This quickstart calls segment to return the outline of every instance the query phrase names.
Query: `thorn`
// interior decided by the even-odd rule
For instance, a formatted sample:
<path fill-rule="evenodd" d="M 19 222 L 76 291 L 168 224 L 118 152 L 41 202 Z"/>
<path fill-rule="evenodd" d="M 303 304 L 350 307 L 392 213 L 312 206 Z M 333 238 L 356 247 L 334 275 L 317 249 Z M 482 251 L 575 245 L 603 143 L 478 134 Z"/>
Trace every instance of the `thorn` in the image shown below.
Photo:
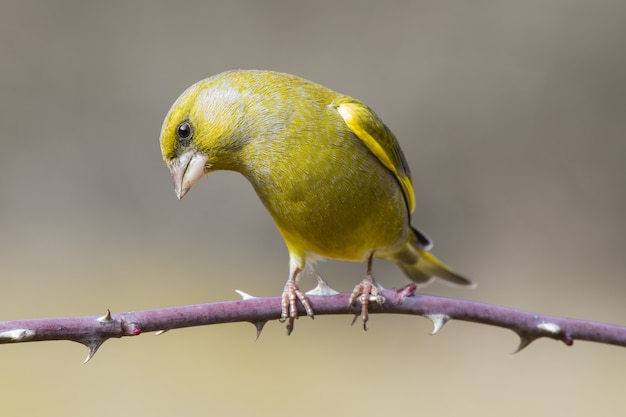
<path fill-rule="evenodd" d="M 114 321 L 111 314 L 110 309 L 107 309 L 107 313 L 103 316 L 98 318 L 97 321 L 103 323 L 109 323 Z"/>
<path fill-rule="evenodd" d="M 306 295 L 321 296 L 330 296 L 339 294 L 339 292 L 330 287 L 318 274 L 314 274 L 316 278 L 318 283 L 316 287 L 310 291 L 306 292 Z"/>
<path fill-rule="evenodd" d="M 517 333 L 520 338 L 520 343 L 517 348 L 512 354 L 514 354 L 518 353 L 524 349 L 537 339 L 537 337 L 532 337 L 518 333 Z"/>
<path fill-rule="evenodd" d="M 102 339 L 100 340 L 91 340 L 90 342 L 84 343 L 85 345 L 88 349 L 88 354 L 83 363 L 84 364 L 91 360 L 100 347 L 104 342 L 107 339 Z"/>
<path fill-rule="evenodd" d="M 430 314 L 425 316 L 433 322 L 434 327 L 431 333 L 429 334 L 433 335 L 437 334 L 443 327 L 451 318 L 450 316 L 443 314 Z"/>
<path fill-rule="evenodd" d="M 153 335 L 158 336 L 159 336 L 169 331 L 169 329 L 165 329 L 167 330 L 160 330 L 154 333 L 156 334 Z"/>
<path fill-rule="evenodd" d="M 256 329 L 257 330 L 256 335 L 255 341 L 258 340 L 264 327 L 267 322 L 268 321 L 261 321 L 257 322 L 252 322 Z"/>
<path fill-rule="evenodd" d="M 253 296 L 245 292 L 235 289 L 235 292 L 239 294 L 242 298 L 244 300 L 254 299 L 259 298 L 254 296 Z"/>

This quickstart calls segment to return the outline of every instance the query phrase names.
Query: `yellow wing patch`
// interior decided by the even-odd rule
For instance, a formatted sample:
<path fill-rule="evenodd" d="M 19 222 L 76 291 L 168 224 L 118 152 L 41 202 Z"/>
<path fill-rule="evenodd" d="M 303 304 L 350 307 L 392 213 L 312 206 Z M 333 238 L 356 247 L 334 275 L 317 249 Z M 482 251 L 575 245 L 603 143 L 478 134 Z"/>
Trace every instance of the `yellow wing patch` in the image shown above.
<path fill-rule="evenodd" d="M 383 165 L 393 173 L 400 183 L 406 200 L 409 212 L 413 212 L 415 205 L 415 199 L 408 165 L 396 138 L 372 110 L 362 103 L 349 97 L 342 97 L 336 101 L 335 106 L 349 128 L 367 147 L 380 161 Z"/>

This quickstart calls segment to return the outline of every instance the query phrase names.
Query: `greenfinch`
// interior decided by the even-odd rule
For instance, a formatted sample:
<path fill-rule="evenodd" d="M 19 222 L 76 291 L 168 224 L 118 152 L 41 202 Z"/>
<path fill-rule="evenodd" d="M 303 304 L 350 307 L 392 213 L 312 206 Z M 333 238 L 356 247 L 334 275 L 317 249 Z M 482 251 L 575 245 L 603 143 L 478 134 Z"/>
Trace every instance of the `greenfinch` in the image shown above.
<path fill-rule="evenodd" d="M 372 258 L 382 258 L 392 261 L 415 283 L 425 284 L 436 278 L 462 286 L 471 286 L 473 282 L 453 272 L 429 252 L 432 244 L 428 236 L 410 224 L 415 202 L 409 167 L 395 136 L 372 110 L 360 101 L 293 75 L 269 71 L 249 70 L 232 70 L 200 81 L 188 88 L 175 102 L 164 119 L 160 137 L 161 154 L 171 173 L 177 198 L 181 199 L 203 175 L 216 170 L 231 170 L 241 173 L 250 183 L 273 219 L 285 242 L 289 253 L 289 276 L 283 291 L 281 306 L 281 321 L 287 321 L 288 334 L 292 330 L 299 300 L 310 317 L 314 315 L 307 297 L 298 287 L 299 278 L 307 271 L 313 272 L 315 262 L 324 258 L 367 262 L 366 276 L 355 288 L 350 297 L 350 306 L 360 300 L 363 323 L 367 323 L 369 302 L 384 302 L 379 286 L 372 276 Z M 317 275 L 318 287 L 307 294 L 328 294 L 335 292 Z"/>

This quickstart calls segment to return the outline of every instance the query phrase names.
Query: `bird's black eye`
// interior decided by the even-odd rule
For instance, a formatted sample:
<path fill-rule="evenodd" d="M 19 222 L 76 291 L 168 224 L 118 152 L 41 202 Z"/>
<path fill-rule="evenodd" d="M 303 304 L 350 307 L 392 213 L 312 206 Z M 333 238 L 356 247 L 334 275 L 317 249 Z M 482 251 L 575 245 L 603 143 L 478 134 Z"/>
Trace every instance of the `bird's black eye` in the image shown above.
<path fill-rule="evenodd" d="M 192 132 L 191 127 L 187 121 L 183 121 L 177 128 L 176 132 L 178 137 L 181 142 L 188 142 L 192 135 Z"/>

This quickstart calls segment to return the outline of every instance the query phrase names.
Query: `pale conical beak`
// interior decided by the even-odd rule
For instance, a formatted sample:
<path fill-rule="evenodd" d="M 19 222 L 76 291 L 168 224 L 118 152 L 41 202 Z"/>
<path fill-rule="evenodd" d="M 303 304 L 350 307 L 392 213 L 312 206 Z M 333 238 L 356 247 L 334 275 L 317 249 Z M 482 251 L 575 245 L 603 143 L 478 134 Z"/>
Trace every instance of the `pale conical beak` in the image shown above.
<path fill-rule="evenodd" d="M 205 166 L 208 159 L 206 155 L 195 150 L 189 151 L 171 160 L 167 164 L 170 170 L 173 180 L 176 195 L 180 200 L 205 173 Z"/>

